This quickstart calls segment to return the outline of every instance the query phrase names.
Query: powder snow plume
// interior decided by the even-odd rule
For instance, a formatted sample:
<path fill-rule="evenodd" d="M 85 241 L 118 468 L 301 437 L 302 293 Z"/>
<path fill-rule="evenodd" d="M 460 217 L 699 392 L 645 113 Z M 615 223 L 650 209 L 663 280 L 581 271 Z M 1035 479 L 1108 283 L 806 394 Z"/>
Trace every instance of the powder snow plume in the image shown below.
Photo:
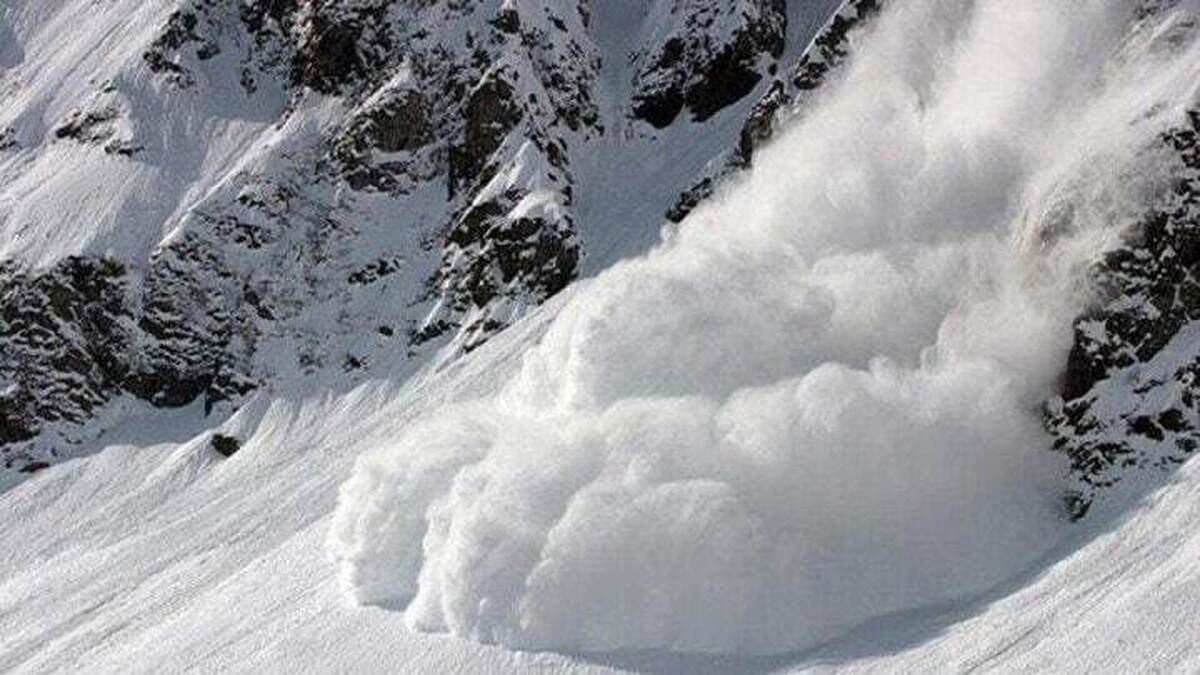
<path fill-rule="evenodd" d="M 846 75 L 756 159 L 756 169 L 696 213 L 651 253 L 610 269 L 578 289 L 499 396 L 450 409 L 412 426 L 395 443 L 363 455 L 341 495 L 329 543 L 355 600 L 404 610 L 410 626 L 523 648 L 580 650 L 643 649 L 768 654 L 813 646 L 875 616 L 979 592 L 1021 570 L 1047 551 L 1067 527 L 1060 507 L 1065 464 L 1050 448 L 1041 426 L 1041 403 L 1054 393 L 1071 340 L 1071 321 L 1087 303 L 1086 266 L 1130 225 L 1150 194 L 1165 189 L 1154 140 L 1192 104 L 1200 50 L 1172 30 L 1196 10 L 1191 3 L 1161 3 L 1153 13 L 1126 0 L 911 0 L 893 3 L 862 42 Z"/>

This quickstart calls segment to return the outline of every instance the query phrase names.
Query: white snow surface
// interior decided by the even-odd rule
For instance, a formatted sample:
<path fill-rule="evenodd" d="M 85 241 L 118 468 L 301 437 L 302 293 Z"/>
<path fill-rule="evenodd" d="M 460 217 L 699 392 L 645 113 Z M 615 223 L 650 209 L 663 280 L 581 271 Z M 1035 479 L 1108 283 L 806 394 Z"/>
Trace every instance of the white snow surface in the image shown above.
<path fill-rule="evenodd" d="M 154 34 L 149 31 L 165 23 L 174 3 L 121 0 L 112 3 L 34 2 L 19 0 L 0 7 L 0 130 L 8 128 L 21 149 L 0 160 L 0 256 L 36 266 L 49 265 L 65 256 L 88 252 L 123 256 L 140 262 L 169 234 L 189 210 L 244 165 L 265 153 L 273 143 L 272 123 L 277 121 L 285 103 L 281 92 L 269 91 L 251 100 L 239 95 L 236 80 L 210 82 L 216 96 L 190 97 L 164 85 L 145 68 L 134 68 Z M 117 137 L 134 137 L 151 159 L 132 163 L 107 154 L 99 147 L 53 141 L 52 131 L 75 110 L 111 109 L 122 112 Z M 5 33 L 21 39 L 4 40 Z"/>
<path fill-rule="evenodd" d="M 0 671 L 19 673 L 87 671 L 93 673 L 228 672 L 553 673 L 923 672 L 1008 671 L 1096 672 L 1191 671 L 1200 666 L 1193 639 L 1200 625 L 1200 464 L 1185 464 L 1173 482 L 1121 513 L 1104 513 L 1075 528 L 1037 564 L 982 596 L 875 620 L 819 649 L 766 658 L 718 657 L 645 652 L 561 653 L 518 652 L 443 635 L 412 632 L 400 611 L 348 603 L 322 543 L 328 531 L 336 484 L 349 474 L 354 456 L 387 441 L 411 419 L 452 401 L 492 391 L 511 371 L 526 341 L 537 337 L 554 306 L 440 375 L 421 378 L 400 390 L 378 382 L 335 397 L 294 395 L 251 406 L 222 430 L 248 439 L 236 456 L 219 461 L 207 446 L 208 433 L 186 441 L 152 440 L 162 428 L 143 430 L 95 455 L 51 467 L 0 498 Z"/>
<path fill-rule="evenodd" d="M 1022 571 L 1054 545 L 1064 528 L 1056 501 L 1064 468 L 1040 432 L 1039 402 L 1051 397 L 1083 300 L 1076 273 L 1137 215 L 1138 200 L 1154 187 L 1155 141 L 1192 100 L 1196 47 L 1163 49 L 1150 22 L 1137 23 L 1127 2 L 945 2 L 902 2 L 880 24 L 842 84 L 756 161 L 752 175 L 700 210 L 653 252 L 605 271 L 574 294 L 498 396 L 440 411 L 364 457 L 343 490 L 329 543 L 352 595 L 362 603 L 404 608 L 409 625 L 522 648 L 583 650 L 646 649 L 719 653 L 776 653 L 813 647 L 872 617 L 978 593 Z M 1083 189 L 1063 189 L 1102 161 L 1110 168 Z M 1077 216 L 1063 223 L 1064 200 Z"/>
<path fill-rule="evenodd" d="M 698 212 L 653 251 L 582 282 L 469 356 L 409 380 L 380 379 L 347 391 L 281 387 L 252 401 L 219 429 L 197 433 L 181 420 L 129 421 L 95 454 L 51 467 L 0 496 L 0 672 L 696 672 L 1049 670 L 1063 672 L 1196 671 L 1200 600 L 1200 465 L 1184 465 L 1172 483 L 1071 526 L 1056 510 L 1062 468 L 1039 431 L 1038 404 L 1051 393 L 1080 302 L 1079 268 L 1112 241 L 1156 183 L 1154 139 L 1193 102 L 1200 50 L 1181 27 L 1196 3 L 1182 2 L 1167 18 L 1137 23 L 1124 1 L 910 0 L 887 11 L 841 84 L 757 160 L 755 171 Z M 224 460 L 209 447 L 214 430 L 244 439 L 240 452 Z M 18 58 L 0 46 L 0 63 Z"/>

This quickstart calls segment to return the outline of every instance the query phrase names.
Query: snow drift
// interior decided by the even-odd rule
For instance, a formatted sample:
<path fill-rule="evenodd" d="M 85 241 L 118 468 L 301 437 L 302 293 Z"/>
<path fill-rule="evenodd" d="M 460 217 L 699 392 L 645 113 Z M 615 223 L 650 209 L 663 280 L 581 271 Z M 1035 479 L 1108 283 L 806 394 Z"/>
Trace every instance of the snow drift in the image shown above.
<path fill-rule="evenodd" d="M 1065 527 L 1059 504 L 1064 465 L 1047 447 L 1039 416 L 1070 346 L 1071 322 L 1087 300 L 1082 271 L 1135 217 L 1147 194 L 1160 189 L 1153 142 L 1191 104 L 1200 51 L 1173 28 L 1194 8 L 1187 2 L 1151 14 L 1125 0 L 908 0 L 883 15 L 842 80 L 756 160 L 755 171 L 684 223 L 650 254 L 612 268 L 579 288 L 500 396 L 444 410 L 360 459 L 354 477 L 343 486 L 329 541 L 355 600 L 404 609 L 409 625 L 524 648 L 595 650 L 639 648 L 764 654 L 812 646 L 874 616 L 979 592 L 1024 568 L 1053 545 Z"/>

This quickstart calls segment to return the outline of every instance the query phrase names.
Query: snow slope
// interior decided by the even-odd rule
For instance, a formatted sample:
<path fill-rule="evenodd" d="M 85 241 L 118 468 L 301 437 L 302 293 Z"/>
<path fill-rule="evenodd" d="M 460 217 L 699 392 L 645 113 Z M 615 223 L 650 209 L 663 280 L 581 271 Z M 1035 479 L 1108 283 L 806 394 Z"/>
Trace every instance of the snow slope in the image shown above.
<path fill-rule="evenodd" d="M 12 0 L 0 7 L 0 189 L 0 471 L 17 481 L 25 469 L 77 454 L 120 419 L 127 398 L 170 409 L 202 398 L 209 414 L 228 415 L 249 393 L 304 379 L 316 383 L 404 377 L 428 362 L 469 351 L 571 282 L 653 245 L 669 206 L 734 144 L 754 105 L 798 59 L 836 6 L 836 0 L 594 3 L 557 0 L 392 2 L 172 0 L 156 3 Z M 687 44 L 682 58 L 666 58 L 672 44 Z M 659 110 L 652 125 L 637 106 Z"/>
<path fill-rule="evenodd" d="M 445 401 L 488 391 L 505 372 L 492 361 L 510 362 L 539 328 L 527 327 L 483 349 L 444 379 L 434 378 L 399 392 L 377 383 L 336 398 L 294 396 L 254 406 L 240 419 L 249 441 L 237 455 L 222 462 L 207 445 L 207 433 L 188 441 L 119 446 L 41 473 L 1 498 L 3 557 L 0 562 L 0 667 L 13 673 L 86 669 L 90 672 L 529 672 L 886 672 L 1044 669 L 1057 672 L 1126 672 L 1133 670 L 1191 671 L 1198 665 L 1193 640 L 1200 611 L 1200 571 L 1195 560 L 1200 541 L 1200 475 L 1195 464 L 1183 467 L 1172 482 L 1123 513 L 1117 506 L 1086 521 L 1038 565 L 983 596 L 936 608 L 879 619 L 818 650 L 776 657 L 730 658 L 642 653 L 563 655 L 516 652 L 406 628 L 401 612 L 349 604 L 323 547 L 337 483 L 349 475 L 354 457 L 390 437 L 406 420 Z"/>
<path fill-rule="evenodd" d="M 1160 137 L 1185 119 L 1195 93 L 1196 42 L 1168 46 L 1158 38 L 1173 16 L 1139 17 L 1123 2 L 1060 6 L 1035 0 L 953 7 L 941 2 L 904 2 L 887 11 L 840 85 L 756 157 L 754 168 L 725 194 L 697 209 L 661 247 L 604 271 L 574 295 L 499 395 L 439 412 L 362 458 L 340 501 L 330 544 L 357 601 L 404 608 L 412 628 L 444 631 L 519 648 L 581 650 L 646 649 L 722 653 L 776 653 L 812 647 L 874 616 L 975 594 L 1025 569 L 1063 534 L 1066 463 L 1049 449 L 1039 404 L 1055 396 L 1076 318 L 1087 308 L 1079 275 L 1140 217 L 1149 195 L 1170 194 Z M 1060 190 L 1102 160 L 1109 166 L 1084 192 Z M 939 31 L 922 42 L 910 38 L 927 24 Z M 930 53 L 944 55 L 937 68 L 927 68 Z"/>
<path fill-rule="evenodd" d="M 216 429 L 194 428 L 199 410 L 149 414 L 136 403 L 82 457 L 47 468 L 0 496 L 0 669 L 16 672 L 310 671 L 445 672 L 693 672 L 997 670 L 1194 670 L 1198 467 L 1187 463 L 1162 486 L 1164 473 L 1133 474 L 1079 524 L 1059 505 L 1071 482 L 1039 425 L 1089 296 L 1088 265 L 1134 233 L 1148 205 L 1177 198 L 1175 176 L 1187 168 L 1162 142 L 1188 123 L 1199 61 L 1194 2 L 1049 4 L 1036 0 L 911 0 L 886 11 L 840 83 L 757 157 L 753 171 L 697 211 L 656 249 L 574 285 L 467 356 L 407 376 L 411 362 L 382 363 L 364 383 L 340 378 L 285 380 L 255 393 Z M 1182 331 L 1147 372 L 1166 372 L 1196 356 L 1191 332 Z M 214 432 L 240 439 L 241 448 L 228 459 L 215 450 Z M 1110 380 L 1100 404 L 1134 395 Z"/>

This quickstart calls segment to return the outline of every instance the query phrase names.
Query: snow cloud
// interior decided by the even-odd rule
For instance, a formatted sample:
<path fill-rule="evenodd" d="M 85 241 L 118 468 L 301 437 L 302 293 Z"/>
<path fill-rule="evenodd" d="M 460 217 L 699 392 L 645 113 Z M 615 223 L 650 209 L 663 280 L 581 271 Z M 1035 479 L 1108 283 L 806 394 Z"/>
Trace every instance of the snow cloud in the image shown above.
<path fill-rule="evenodd" d="M 1082 301 L 1080 270 L 1130 222 L 1156 178 L 1139 164 L 1192 97 L 1196 49 L 1134 13 L 1128 0 L 909 0 L 882 16 L 841 82 L 756 159 L 756 168 L 643 257 L 620 264 L 591 281 L 568 303 L 498 397 L 452 408 L 408 428 L 403 437 L 362 457 L 342 492 L 329 542 L 355 600 L 404 609 L 410 625 L 523 648 L 598 650 L 643 648 L 726 653 L 771 653 L 813 646 L 875 616 L 985 590 L 1045 553 L 1063 527 L 1058 507 L 1064 464 L 1048 447 L 1040 426 L 1040 403 L 1053 394 Z"/>

